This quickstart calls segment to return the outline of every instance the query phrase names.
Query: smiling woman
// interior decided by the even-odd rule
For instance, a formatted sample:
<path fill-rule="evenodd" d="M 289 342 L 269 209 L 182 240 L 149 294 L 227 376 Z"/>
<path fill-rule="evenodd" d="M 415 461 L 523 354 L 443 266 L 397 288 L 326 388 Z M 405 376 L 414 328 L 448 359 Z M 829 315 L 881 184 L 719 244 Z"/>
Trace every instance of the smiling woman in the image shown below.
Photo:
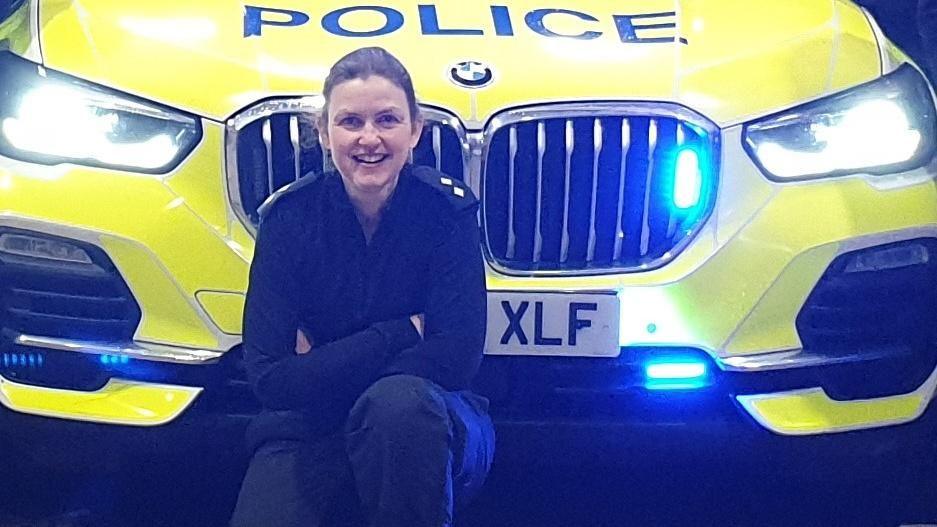
<path fill-rule="evenodd" d="M 318 127 L 324 147 L 331 151 L 332 158 L 362 224 L 366 239 L 370 240 L 377 226 L 381 211 L 396 186 L 401 169 L 419 140 L 423 124 L 414 97 L 408 97 L 407 92 L 392 80 L 376 74 L 365 77 L 347 78 L 359 73 L 351 69 L 337 70 L 325 88 L 327 102 Z M 412 91 L 410 80 L 407 76 L 405 84 Z"/>
<path fill-rule="evenodd" d="M 250 275 L 244 318 L 244 351 L 249 378 L 264 409 L 251 426 L 247 437 L 254 453 L 232 521 L 234 527 L 264 526 L 381 524 L 386 526 L 439 527 L 451 525 L 456 506 L 465 504 L 481 487 L 492 461 L 495 438 L 485 399 L 467 390 L 481 360 L 486 320 L 485 280 L 480 251 L 476 201 L 470 190 L 438 171 L 406 163 L 421 134 L 422 123 L 409 74 L 395 57 L 380 48 L 361 48 L 334 64 L 324 86 L 325 104 L 318 127 L 323 145 L 329 150 L 337 172 L 306 179 L 272 201 L 263 213 Z"/>

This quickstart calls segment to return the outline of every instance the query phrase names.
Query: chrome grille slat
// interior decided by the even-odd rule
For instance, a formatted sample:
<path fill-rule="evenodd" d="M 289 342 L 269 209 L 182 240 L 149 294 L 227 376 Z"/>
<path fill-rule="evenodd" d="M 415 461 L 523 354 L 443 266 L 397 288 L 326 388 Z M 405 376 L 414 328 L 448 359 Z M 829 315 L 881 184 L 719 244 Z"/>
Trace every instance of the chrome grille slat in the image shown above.
<path fill-rule="evenodd" d="M 515 177 L 515 163 L 517 152 L 517 127 L 511 126 L 509 133 L 508 160 L 508 231 L 507 252 L 508 258 L 513 258 L 515 253 L 516 241 L 516 237 L 514 223 L 514 199 Z"/>
<path fill-rule="evenodd" d="M 596 238 L 596 207 L 600 161 L 600 156 L 602 148 L 602 133 L 603 131 L 600 119 L 596 118 L 593 124 L 593 156 L 592 179 L 589 230 L 587 256 L 586 261 L 591 263 L 594 259 Z"/>
<path fill-rule="evenodd" d="M 297 115 L 291 115 L 289 120 L 290 140 L 294 156 L 294 181 L 299 179 L 302 176 L 300 167 L 301 157 L 300 136 L 299 123 Z"/>
<path fill-rule="evenodd" d="M 568 119 L 565 122 L 565 173 L 563 197 L 563 217 L 561 235 L 561 251 L 560 262 L 564 263 L 568 260 L 569 238 L 568 228 L 569 224 L 569 203 L 570 183 L 572 166 L 572 157 L 575 141 L 575 134 L 572 120 Z"/>
<path fill-rule="evenodd" d="M 267 178 L 267 193 L 272 194 L 275 189 L 273 160 L 272 143 L 272 122 L 269 118 L 264 120 L 262 127 L 262 137 L 264 144 L 266 156 Z"/>
<path fill-rule="evenodd" d="M 537 126 L 537 160 L 536 183 L 536 197 L 534 242 L 533 261 L 538 262 L 540 261 L 542 249 L 542 227 L 541 222 L 543 175 L 543 159 L 546 148 L 546 138 L 545 123 L 541 121 Z"/>
<path fill-rule="evenodd" d="M 645 193 L 643 203 L 643 213 L 641 223 L 640 255 L 645 256 L 648 251 L 650 236 L 650 198 L 652 187 L 652 179 L 655 161 L 655 153 L 657 146 L 657 120 L 651 119 L 649 123 L 648 132 L 648 165 L 645 177 Z"/>
<path fill-rule="evenodd" d="M 432 125 L 432 143 L 435 160 L 435 167 L 437 170 L 441 170 L 442 160 L 441 133 L 441 128 L 437 125 Z"/>
<path fill-rule="evenodd" d="M 613 246 L 613 261 L 619 260 L 621 256 L 621 250 L 624 239 L 624 232 L 622 226 L 622 212 L 624 205 L 624 198 L 625 184 L 627 173 L 627 156 L 630 145 L 630 128 L 627 118 L 623 118 L 621 128 L 621 154 L 619 170 L 618 187 L 618 191 L 616 203 L 616 209 L 615 238 Z"/>

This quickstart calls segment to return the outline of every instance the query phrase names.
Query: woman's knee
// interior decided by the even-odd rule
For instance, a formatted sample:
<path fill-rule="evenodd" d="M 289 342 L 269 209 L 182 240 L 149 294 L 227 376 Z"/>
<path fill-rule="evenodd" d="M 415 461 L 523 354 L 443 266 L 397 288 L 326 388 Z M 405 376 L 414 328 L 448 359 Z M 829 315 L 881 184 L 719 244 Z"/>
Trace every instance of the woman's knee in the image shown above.
<path fill-rule="evenodd" d="M 375 430 L 396 435 L 400 433 L 408 435 L 419 433 L 445 431 L 448 435 L 450 423 L 445 401 L 441 394 L 441 388 L 426 379 L 410 375 L 394 375 L 380 379 L 370 386 L 357 400 L 349 415 L 346 431 L 352 433 L 364 429 Z"/>

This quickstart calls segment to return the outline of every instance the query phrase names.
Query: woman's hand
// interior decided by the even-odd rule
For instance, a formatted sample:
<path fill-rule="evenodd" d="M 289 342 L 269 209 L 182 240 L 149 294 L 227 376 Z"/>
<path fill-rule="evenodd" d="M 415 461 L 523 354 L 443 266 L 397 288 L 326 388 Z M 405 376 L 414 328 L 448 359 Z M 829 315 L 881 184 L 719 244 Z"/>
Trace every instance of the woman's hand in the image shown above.
<path fill-rule="evenodd" d="M 296 341 L 295 350 L 296 354 L 303 354 L 307 353 L 312 349 L 313 343 L 311 339 L 306 336 L 302 330 L 297 329 L 296 336 Z"/>
<path fill-rule="evenodd" d="M 422 339 L 424 335 L 425 317 L 426 316 L 422 313 L 410 315 L 410 320 L 416 330 L 419 334 Z"/>

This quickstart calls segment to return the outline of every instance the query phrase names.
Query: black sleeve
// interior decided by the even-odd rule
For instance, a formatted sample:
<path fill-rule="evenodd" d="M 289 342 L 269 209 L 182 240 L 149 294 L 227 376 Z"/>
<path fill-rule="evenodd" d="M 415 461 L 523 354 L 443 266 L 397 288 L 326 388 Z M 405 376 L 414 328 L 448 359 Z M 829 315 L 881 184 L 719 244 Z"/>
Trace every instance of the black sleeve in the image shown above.
<path fill-rule="evenodd" d="M 252 263 L 244 313 L 243 346 L 248 377 L 256 395 L 265 408 L 276 410 L 296 409 L 310 411 L 314 414 L 337 401 L 352 400 L 376 379 L 394 353 L 419 341 L 419 336 L 408 318 L 377 323 L 359 332 L 325 345 L 316 346 L 308 353 L 300 355 L 295 354 L 296 332 L 300 324 L 301 287 L 296 254 L 290 249 L 299 246 L 298 218 L 288 218 L 275 206 L 262 221 Z"/>
<path fill-rule="evenodd" d="M 459 211 L 459 217 L 451 231 L 433 250 L 430 265 L 429 289 L 425 311 L 425 329 L 423 341 L 399 354 L 386 370 L 386 374 L 410 374 L 426 378 L 449 390 L 467 389 L 481 362 L 485 340 L 487 312 L 486 287 L 475 207 Z"/>

